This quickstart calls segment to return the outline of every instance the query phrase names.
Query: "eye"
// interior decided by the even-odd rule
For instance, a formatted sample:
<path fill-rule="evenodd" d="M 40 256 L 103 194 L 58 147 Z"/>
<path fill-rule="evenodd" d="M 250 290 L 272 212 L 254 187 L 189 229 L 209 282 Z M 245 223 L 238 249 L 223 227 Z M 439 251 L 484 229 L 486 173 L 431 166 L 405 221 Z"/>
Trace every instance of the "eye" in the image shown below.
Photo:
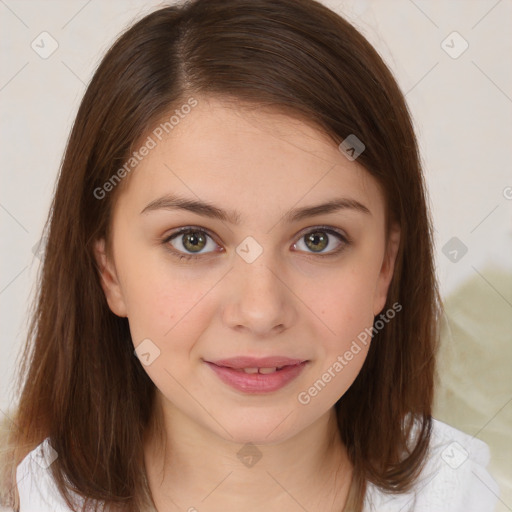
<path fill-rule="evenodd" d="M 219 252 L 219 247 L 210 234 L 206 230 L 192 226 L 188 226 L 179 229 L 163 240 L 163 242 L 168 248 L 172 255 L 180 259 L 193 259 L 201 257 L 204 253 Z M 324 257 L 336 255 L 342 251 L 346 246 L 350 245 L 350 240 L 341 232 L 329 227 L 319 226 L 313 229 L 309 229 L 297 242 L 293 244 L 293 248 L 312 254 L 317 254 Z M 331 250 L 325 251 L 326 247 Z"/>
<path fill-rule="evenodd" d="M 319 226 L 309 231 L 300 238 L 293 246 L 294 248 L 308 252 L 318 254 L 322 256 L 329 256 L 338 254 L 350 243 L 347 237 L 342 233 L 331 228 Z M 331 248 L 331 251 L 323 251 L 327 248 Z"/>
<path fill-rule="evenodd" d="M 166 238 L 163 242 L 170 245 L 175 249 L 171 251 L 179 258 L 194 258 L 206 252 L 214 252 L 218 246 L 213 240 L 213 239 L 205 230 L 188 226 L 181 229 Z M 206 248 L 211 250 L 202 251 Z"/>

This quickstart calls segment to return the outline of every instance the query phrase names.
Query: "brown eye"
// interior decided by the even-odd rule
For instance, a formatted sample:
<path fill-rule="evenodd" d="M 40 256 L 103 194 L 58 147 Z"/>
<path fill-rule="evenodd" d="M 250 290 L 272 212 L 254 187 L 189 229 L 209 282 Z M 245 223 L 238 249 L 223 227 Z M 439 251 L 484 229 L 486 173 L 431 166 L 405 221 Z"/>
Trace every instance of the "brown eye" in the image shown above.
<path fill-rule="evenodd" d="M 299 239 L 299 241 L 294 244 L 293 247 L 307 253 L 315 253 L 327 256 L 339 253 L 349 242 L 346 236 L 339 232 L 332 229 L 322 228 L 316 228 L 316 229 L 308 232 Z"/>
<path fill-rule="evenodd" d="M 188 250 L 192 252 L 198 252 L 204 248 L 206 244 L 206 237 L 202 233 L 198 232 L 185 233 L 187 234 L 182 235 L 182 243 L 184 247 Z"/>
<path fill-rule="evenodd" d="M 197 255 L 215 251 L 218 246 L 217 245 L 209 234 L 202 230 L 197 229 L 185 228 L 176 233 L 173 234 L 166 239 L 165 243 L 170 244 L 174 251 L 185 257 Z M 211 250 L 203 250 L 206 248 Z"/>
<path fill-rule="evenodd" d="M 329 242 L 328 236 L 324 232 L 316 232 L 308 234 L 304 237 L 306 244 L 311 250 L 315 252 L 319 252 L 323 250 L 328 246 Z"/>

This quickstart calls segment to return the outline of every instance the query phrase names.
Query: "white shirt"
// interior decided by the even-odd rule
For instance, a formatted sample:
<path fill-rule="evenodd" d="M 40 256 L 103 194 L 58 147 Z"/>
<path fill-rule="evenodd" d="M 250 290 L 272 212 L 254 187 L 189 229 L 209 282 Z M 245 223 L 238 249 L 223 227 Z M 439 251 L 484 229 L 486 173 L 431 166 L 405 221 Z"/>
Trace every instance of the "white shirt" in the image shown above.
<path fill-rule="evenodd" d="M 406 494 L 392 495 L 385 494 L 373 485 L 369 483 L 364 512 L 494 512 L 498 501 L 499 487 L 486 469 L 490 459 L 490 452 L 487 444 L 439 421 L 434 420 L 429 456 L 423 470 L 412 491 Z M 20 500 L 20 512 L 71 512 L 58 492 L 48 468 L 55 459 L 57 455 L 47 439 L 26 456 L 17 469 L 17 482 Z M 77 504 L 83 505 L 83 500 L 74 494 Z"/>

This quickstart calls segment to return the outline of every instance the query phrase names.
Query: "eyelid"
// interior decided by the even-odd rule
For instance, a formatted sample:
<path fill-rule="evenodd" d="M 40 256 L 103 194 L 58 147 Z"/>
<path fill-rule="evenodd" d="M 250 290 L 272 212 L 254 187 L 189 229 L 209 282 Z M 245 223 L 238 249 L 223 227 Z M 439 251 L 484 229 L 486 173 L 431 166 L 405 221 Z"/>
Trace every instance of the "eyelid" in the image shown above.
<path fill-rule="evenodd" d="M 172 254 L 180 258 L 189 258 L 189 259 L 202 257 L 203 259 L 206 255 L 219 251 L 211 251 L 204 253 L 197 253 L 197 254 L 182 252 L 174 248 L 169 248 L 169 242 L 180 235 L 191 232 L 200 232 L 205 234 L 213 240 L 216 245 L 221 246 L 216 240 L 216 236 L 206 228 L 198 226 L 193 225 L 189 225 L 178 228 L 169 235 L 165 236 L 162 242 L 168 249 Z"/>
<path fill-rule="evenodd" d="M 348 246 L 352 245 L 352 241 L 344 231 L 331 226 L 321 225 L 313 226 L 303 229 L 296 237 L 297 241 L 293 243 L 293 247 L 296 248 L 297 244 L 301 241 L 305 235 L 309 233 L 322 232 L 326 233 L 337 238 L 339 243 L 339 246 L 326 252 L 321 252 L 305 251 L 298 248 L 298 252 L 302 253 L 307 258 L 316 258 L 316 260 L 323 258 L 338 257 Z"/>
<path fill-rule="evenodd" d="M 353 242 L 352 241 L 345 231 L 335 227 L 328 225 L 315 225 L 317 226 L 312 226 L 304 229 L 297 234 L 299 235 L 294 235 L 298 238 L 300 238 L 306 234 L 317 231 L 322 231 L 339 236 L 344 242 L 348 244 Z"/>
<path fill-rule="evenodd" d="M 198 226 L 192 225 L 188 225 L 176 229 L 170 234 L 164 237 L 164 242 L 167 242 L 178 235 L 184 233 L 196 231 L 205 233 L 209 236 L 214 240 L 216 238 L 214 234 L 206 228 Z"/>

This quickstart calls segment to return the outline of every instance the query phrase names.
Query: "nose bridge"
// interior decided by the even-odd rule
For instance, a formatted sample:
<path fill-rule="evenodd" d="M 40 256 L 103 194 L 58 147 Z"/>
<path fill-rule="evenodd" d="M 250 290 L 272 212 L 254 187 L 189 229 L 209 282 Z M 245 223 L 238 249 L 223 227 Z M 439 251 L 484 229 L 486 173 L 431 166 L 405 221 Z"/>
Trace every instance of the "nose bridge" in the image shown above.
<path fill-rule="evenodd" d="M 288 328 L 294 317 L 294 307 L 292 295 L 284 282 L 284 274 L 278 254 L 267 246 L 265 248 L 252 237 L 248 237 L 236 248 L 236 252 L 231 281 L 229 303 L 226 320 L 231 327 L 241 328 L 240 326 L 261 335 L 269 332 L 277 328 L 281 329 Z"/>

